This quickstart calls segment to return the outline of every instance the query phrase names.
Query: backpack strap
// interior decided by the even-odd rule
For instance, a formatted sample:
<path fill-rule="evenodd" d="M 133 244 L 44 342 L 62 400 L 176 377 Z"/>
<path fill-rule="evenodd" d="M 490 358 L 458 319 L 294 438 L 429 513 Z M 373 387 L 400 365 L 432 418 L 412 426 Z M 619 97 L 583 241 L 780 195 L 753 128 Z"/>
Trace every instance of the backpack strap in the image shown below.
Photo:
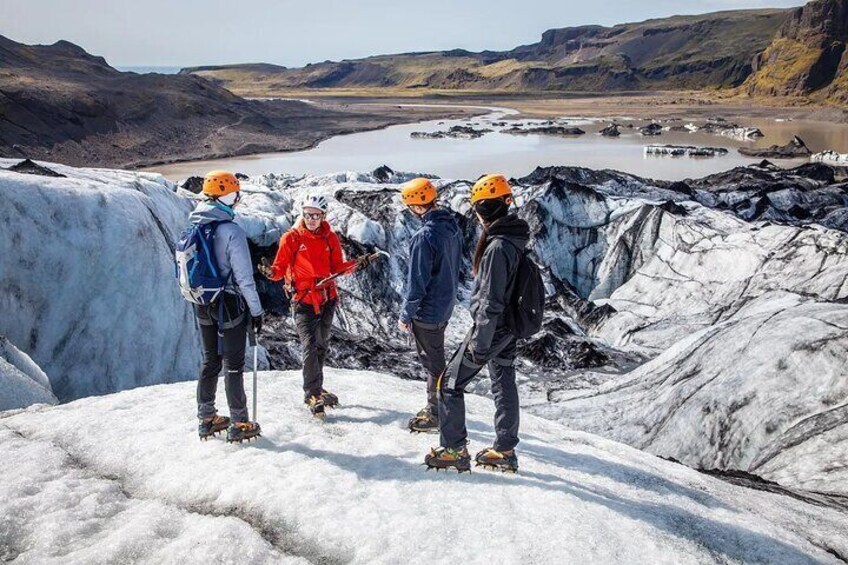
<path fill-rule="evenodd" d="M 225 311 L 224 291 L 223 289 L 217 299 L 218 304 L 217 335 L 217 347 L 219 356 L 223 354 L 223 343 L 224 331 L 233 327 L 241 322 L 241 317 L 245 314 L 242 313 L 237 323 L 233 324 L 232 321 L 227 323 L 223 322 Z M 223 220 L 210 223 L 210 237 L 214 238 L 218 227 L 222 224 L 227 223 L 232 223 L 232 220 Z M 214 274 L 218 276 L 209 258 L 211 257 L 210 252 L 204 238 L 201 238 L 210 268 L 212 268 Z M 224 284 L 225 288 L 232 283 L 234 277 L 232 268 Z M 240 291 L 236 294 L 241 297 Z"/>

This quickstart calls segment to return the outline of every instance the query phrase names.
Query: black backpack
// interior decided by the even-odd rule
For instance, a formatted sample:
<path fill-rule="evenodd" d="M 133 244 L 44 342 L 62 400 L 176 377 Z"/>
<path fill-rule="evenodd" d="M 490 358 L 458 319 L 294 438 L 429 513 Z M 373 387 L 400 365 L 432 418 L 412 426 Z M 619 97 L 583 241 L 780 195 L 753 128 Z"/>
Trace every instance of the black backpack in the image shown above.
<path fill-rule="evenodd" d="M 511 300 L 507 310 L 506 323 L 512 334 L 519 339 L 525 339 L 533 336 L 541 330 L 543 318 L 545 298 L 545 289 L 541 274 L 540 268 L 529 256 L 529 251 L 524 251 L 520 257 L 517 267 Z"/>

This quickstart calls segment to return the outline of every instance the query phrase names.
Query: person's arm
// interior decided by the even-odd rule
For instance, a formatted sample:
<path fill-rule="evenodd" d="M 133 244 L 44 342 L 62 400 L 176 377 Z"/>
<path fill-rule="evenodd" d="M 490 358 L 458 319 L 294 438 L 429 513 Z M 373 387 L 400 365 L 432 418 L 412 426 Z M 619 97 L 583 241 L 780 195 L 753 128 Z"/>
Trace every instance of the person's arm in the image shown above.
<path fill-rule="evenodd" d="M 336 274 L 350 271 L 351 273 L 355 270 L 356 262 L 355 260 L 347 261 L 344 260 L 344 254 L 338 236 L 334 231 L 330 231 L 328 238 L 328 242 L 330 250 L 330 268 L 331 274 Z"/>
<path fill-rule="evenodd" d="M 273 281 L 278 281 L 284 278 L 294 258 L 296 247 L 296 239 L 290 230 L 282 236 L 278 248 L 278 250 L 271 268 L 269 279 Z"/>
<path fill-rule="evenodd" d="M 482 258 L 478 275 L 480 279 L 479 293 L 481 303 L 476 310 L 474 331 L 470 343 L 475 359 L 485 358 L 492 345 L 492 341 L 496 330 L 499 319 L 506 307 L 509 299 L 506 295 L 510 277 L 506 246 L 510 245 L 496 239 L 489 246 Z"/>
<path fill-rule="evenodd" d="M 407 325 L 412 320 L 426 294 L 426 290 L 432 275 L 433 251 L 429 242 L 424 234 L 420 234 L 418 237 L 414 238 L 410 248 L 409 263 L 404 300 L 401 309 L 400 322 Z"/>
<path fill-rule="evenodd" d="M 263 309 L 256 289 L 250 253 L 246 235 L 242 229 L 233 230 L 229 239 L 227 251 L 234 281 L 248 305 L 252 317 L 257 317 L 263 315 Z"/>

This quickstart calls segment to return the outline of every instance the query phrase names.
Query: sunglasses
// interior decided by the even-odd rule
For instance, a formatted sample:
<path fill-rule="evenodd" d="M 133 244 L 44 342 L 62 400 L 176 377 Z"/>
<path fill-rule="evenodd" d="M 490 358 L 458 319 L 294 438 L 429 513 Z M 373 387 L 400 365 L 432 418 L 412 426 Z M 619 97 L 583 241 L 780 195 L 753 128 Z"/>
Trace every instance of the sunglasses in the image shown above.
<path fill-rule="evenodd" d="M 318 220 L 323 219 L 324 215 L 325 214 L 319 213 L 311 213 L 304 212 L 303 217 L 308 220 Z"/>

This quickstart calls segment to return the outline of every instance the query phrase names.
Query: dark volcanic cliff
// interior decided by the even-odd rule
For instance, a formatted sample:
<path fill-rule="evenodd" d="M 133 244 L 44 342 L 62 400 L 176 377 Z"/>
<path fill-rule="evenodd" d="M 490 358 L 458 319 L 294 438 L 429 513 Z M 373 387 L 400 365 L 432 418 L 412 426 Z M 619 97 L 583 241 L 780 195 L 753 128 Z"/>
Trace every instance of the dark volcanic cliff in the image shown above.
<path fill-rule="evenodd" d="M 753 94 L 766 95 L 806 95 L 818 91 L 822 96 L 838 102 L 848 102 L 848 54 L 845 49 L 848 38 L 848 0 L 816 0 L 793 11 L 770 45 L 755 61 L 756 72 L 747 83 L 748 91 Z"/>

